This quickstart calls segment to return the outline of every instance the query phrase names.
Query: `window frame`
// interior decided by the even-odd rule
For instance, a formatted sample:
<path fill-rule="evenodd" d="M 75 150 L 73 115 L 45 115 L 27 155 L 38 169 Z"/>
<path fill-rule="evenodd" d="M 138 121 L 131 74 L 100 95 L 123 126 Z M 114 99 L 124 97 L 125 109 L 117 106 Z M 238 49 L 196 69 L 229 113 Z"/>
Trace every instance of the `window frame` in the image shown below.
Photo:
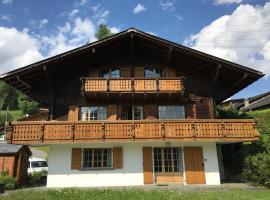
<path fill-rule="evenodd" d="M 116 78 L 116 79 L 121 77 L 121 69 L 116 67 L 115 68 L 105 69 L 100 70 L 99 73 L 99 77 L 102 78 L 108 79 L 109 78 Z M 118 75 L 113 73 L 115 73 L 115 71 L 118 71 L 119 73 Z M 102 73 L 105 72 L 107 73 Z"/>
<path fill-rule="evenodd" d="M 158 116 L 159 120 L 181 120 L 186 119 L 186 107 L 183 105 L 158 105 Z M 180 107 L 180 109 L 184 112 L 182 113 L 181 111 L 182 118 L 176 118 L 177 115 L 177 111 L 176 107 Z M 176 111 L 173 113 L 175 117 L 175 118 L 170 118 L 167 116 L 173 115 L 167 113 L 172 111 Z M 161 108 L 165 108 L 165 110 L 164 111 L 160 111 Z M 161 114 L 162 112 L 164 116 L 162 117 L 161 118 Z M 170 107 L 172 108 L 168 110 L 167 110 L 169 106 Z"/>
<path fill-rule="evenodd" d="M 147 78 L 161 78 L 165 77 L 165 69 L 161 67 L 145 67 L 144 70 L 144 77 Z M 152 71 L 152 75 L 147 75 L 147 71 Z M 161 72 L 163 73 L 160 73 Z"/>
<path fill-rule="evenodd" d="M 84 171 L 88 171 L 103 170 L 113 170 L 113 148 L 109 147 L 110 148 L 84 148 L 82 149 L 81 164 L 82 167 L 80 168 Z M 95 156 L 94 153 L 99 150 L 101 150 L 102 154 L 101 155 L 101 162 L 105 160 L 102 159 L 104 159 L 103 154 L 104 156 L 104 150 L 110 150 L 110 166 L 106 166 L 96 167 L 94 165 L 95 162 L 97 163 L 99 161 L 95 161 L 94 160 Z M 87 151 L 88 150 L 92 150 L 92 167 L 86 167 L 85 164 L 85 151 Z M 103 162 L 102 166 L 104 164 Z M 108 163 L 108 160 L 107 161 Z"/>
<path fill-rule="evenodd" d="M 143 105 L 124 105 L 122 106 L 121 107 L 121 117 L 122 120 L 143 120 L 144 112 Z M 127 107 L 131 107 L 131 118 L 133 119 L 122 119 L 123 118 L 125 118 L 122 116 L 125 116 L 123 108 L 124 108 Z M 140 119 L 135 119 L 135 107 L 138 107 L 140 111 Z"/>
<path fill-rule="evenodd" d="M 160 173 L 164 174 L 169 173 L 178 173 L 183 174 L 184 170 L 183 152 L 182 147 L 154 147 L 153 150 L 153 170 L 155 174 Z M 170 159 L 165 159 L 165 149 L 168 150 L 169 148 L 170 152 Z M 158 151 L 157 150 L 159 151 L 160 157 L 159 159 L 156 159 L 156 155 L 154 154 Z M 177 150 L 178 156 L 178 158 L 174 158 L 174 150 Z M 176 166 L 178 169 L 179 170 L 175 170 L 175 162 L 178 162 L 178 165 Z M 171 171 L 166 171 L 166 166 L 171 168 Z M 170 162 L 170 165 L 166 165 L 165 162 L 165 161 Z M 156 165 L 157 161 L 156 163 L 157 160 L 159 163 L 159 165 Z M 158 170 L 156 169 L 159 168 Z"/>
<path fill-rule="evenodd" d="M 108 108 L 107 106 L 103 106 L 97 105 L 99 106 L 94 105 L 92 106 L 80 106 L 79 113 L 80 121 L 99 121 L 99 120 L 101 121 L 108 120 Z M 91 109 L 97 109 L 97 114 L 96 119 L 91 119 L 91 114 L 95 114 L 93 113 L 95 112 L 91 113 Z M 84 120 L 82 109 L 83 110 L 86 109 L 87 109 L 87 112 L 83 112 L 86 113 L 86 116 Z M 100 117 L 103 116 L 103 118 Z"/>

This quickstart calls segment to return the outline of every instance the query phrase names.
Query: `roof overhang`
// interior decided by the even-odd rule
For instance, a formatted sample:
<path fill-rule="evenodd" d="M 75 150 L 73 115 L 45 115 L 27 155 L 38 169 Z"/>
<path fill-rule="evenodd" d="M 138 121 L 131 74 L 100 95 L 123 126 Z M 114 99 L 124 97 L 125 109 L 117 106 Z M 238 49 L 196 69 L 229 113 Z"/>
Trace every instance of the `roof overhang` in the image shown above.
<path fill-rule="evenodd" d="M 228 86 L 229 88 L 225 94 L 219 94 L 214 100 L 219 103 L 225 100 L 234 94 L 246 87 L 260 78 L 265 75 L 262 72 L 216 57 L 184 46 L 158 37 L 138 30 L 133 28 L 127 30 L 95 42 L 87 44 L 83 46 L 49 58 L 43 60 L 12 71 L 6 73 L 1 75 L 0 79 L 13 86 L 37 101 L 42 102 L 42 99 L 41 99 L 31 92 L 31 85 L 24 81 L 25 76 L 33 77 L 37 77 L 43 74 L 45 68 L 49 68 L 52 70 L 57 67 L 58 64 L 67 61 L 80 55 L 95 51 L 95 48 L 98 48 L 120 40 L 127 37 L 136 37 L 155 44 L 157 48 L 161 48 L 168 49 L 173 48 L 175 54 L 182 54 L 188 57 L 201 60 L 207 63 L 211 63 L 209 70 L 215 72 L 218 74 L 220 66 L 222 67 L 222 73 L 227 76 L 233 76 L 235 71 L 238 75 L 233 77 L 233 79 L 236 79 L 234 83 Z M 219 77 L 217 74 L 215 78 L 214 76 L 214 81 L 218 81 Z"/>

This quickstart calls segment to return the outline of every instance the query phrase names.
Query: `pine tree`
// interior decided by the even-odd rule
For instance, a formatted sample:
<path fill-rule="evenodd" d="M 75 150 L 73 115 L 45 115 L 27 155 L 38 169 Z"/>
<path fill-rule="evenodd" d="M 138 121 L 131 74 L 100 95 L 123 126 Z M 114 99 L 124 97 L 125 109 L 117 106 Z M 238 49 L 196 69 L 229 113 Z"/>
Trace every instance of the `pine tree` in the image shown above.
<path fill-rule="evenodd" d="M 100 40 L 109 36 L 113 35 L 113 34 L 109 28 L 105 25 L 104 24 L 100 24 L 99 27 L 98 33 L 97 31 L 95 35 L 95 36 L 97 40 Z"/>

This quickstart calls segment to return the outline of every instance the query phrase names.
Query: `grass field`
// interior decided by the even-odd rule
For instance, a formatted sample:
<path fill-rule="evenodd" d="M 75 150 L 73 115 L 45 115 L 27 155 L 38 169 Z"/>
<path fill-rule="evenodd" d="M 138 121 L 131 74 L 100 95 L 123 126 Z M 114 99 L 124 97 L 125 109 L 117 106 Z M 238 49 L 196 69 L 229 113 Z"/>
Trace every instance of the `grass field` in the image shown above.
<path fill-rule="evenodd" d="M 214 200 L 218 199 L 231 200 L 254 200 L 252 199 L 269 200 L 270 198 L 270 190 L 263 189 L 261 190 L 228 190 L 230 191 L 223 190 L 219 191 L 215 190 L 216 191 L 190 192 L 173 191 L 165 190 L 155 190 L 145 191 L 138 189 L 117 189 L 64 189 L 59 189 L 57 190 L 52 190 L 30 191 L 16 191 L 9 194 L 5 196 L 0 196 L 0 199 L 5 200 L 58 200 L 96 200 L 100 199 L 105 200 L 140 200 L 138 199 L 147 200 L 174 200 L 178 199 L 201 200 Z"/>
<path fill-rule="evenodd" d="M 264 128 L 268 128 L 270 131 L 270 109 L 267 109 L 263 110 L 253 111 L 246 113 L 249 115 L 258 120 L 258 125 Z"/>
<path fill-rule="evenodd" d="M 47 153 L 48 156 L 49 154 L 49 146 L 34 146 L 32 147 L 38 150 L 41 150 Z"/>
<path fill-rule="evenodd" d="M 20 118 L 24 117 L 24 116 L 21 110 L 14 110 L 10 111 L 7 111 L 12 115 L 13 119 L 12 117 L 13 121 L 16 121 Z M 0 111 L 3 113 L 5 113 L 5 111 Z"/>

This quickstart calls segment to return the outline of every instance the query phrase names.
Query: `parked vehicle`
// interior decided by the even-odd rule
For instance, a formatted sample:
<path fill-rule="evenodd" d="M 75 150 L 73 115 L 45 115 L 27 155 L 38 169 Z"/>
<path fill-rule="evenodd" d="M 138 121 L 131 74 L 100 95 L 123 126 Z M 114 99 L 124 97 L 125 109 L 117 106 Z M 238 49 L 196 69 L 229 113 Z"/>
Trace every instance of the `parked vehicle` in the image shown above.
<path fill-rule="evenodd" d="M 47 161 L 45 159 L 41 158 L 33 157 L 31 157 L 29 158 L 28 173 L 39 172 L 44 172 L 44 175 L 47 175 L 48 169 Z"/>

